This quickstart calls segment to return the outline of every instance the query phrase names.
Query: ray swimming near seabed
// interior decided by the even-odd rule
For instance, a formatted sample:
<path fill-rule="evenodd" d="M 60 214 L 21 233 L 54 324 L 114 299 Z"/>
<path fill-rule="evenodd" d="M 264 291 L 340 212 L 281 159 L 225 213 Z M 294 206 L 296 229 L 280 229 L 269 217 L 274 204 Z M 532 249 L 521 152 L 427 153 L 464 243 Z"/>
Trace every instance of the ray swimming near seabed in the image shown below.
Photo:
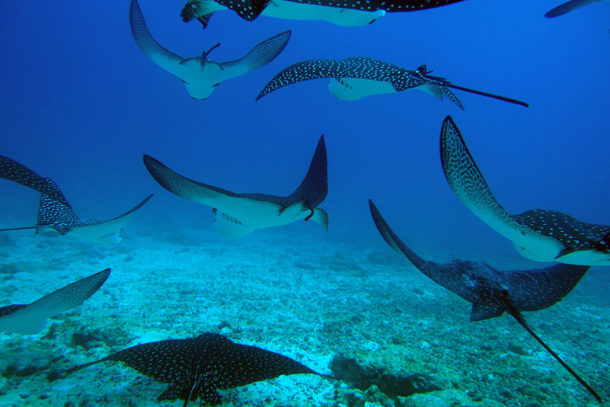
<path fill-rule="evenodd" d="M 597 392 L 556 354 L 530 327 L 523 316 L 522 311 L 538 311 L 554 305 L 570 293 L 588 270 L 589 266 L 580 266 L 560 264 L 538 269 L 501 271 L 481 262 L 455 260 L 446 264 L 439 264 L 424 260 L 403 243 L 401 239 L 394 233 L 372 201 L 369 199 L 369 206 L 372 217 L 379 232 L 388 245 L 394 250 L 405 257 L 420 271 L 435 282 L 473 304 L 470 321 L 478 321 L 501 316 L 505 311 L 510 315 L 538 342 L 585 388 L 601 403 L 601 398 Z"/>
<path fill-rule="evenodd" d="M 185 22 L 197 18 L 206 27 L 212 14 L 217 11 L 229 9 L 234 11 L 242 18 L 248 21 L 254 20 L 260 15 L 286 19 L 307 20 L 321 20 L 344 26 L 357 26 L 371 23 L 388 12 L 408 12 L 431 9 L 457 3 L 464 0 L 397 0 L 393 1 L 377 0 L 354 0 L 338 2 L 334 0 L 189 0 L 180 13 Z"/>
<path fill-rule="evenodd" d="M 36 225 L 30 226 L 0 229 L 0 231 L 9 231 L 29 229 L 33 229 L 37 232 L 50 229 L 62 235 L 68 234 L 96 241 L 105 241 L 116 242 L 120 240 L 120 233 L 138 209 L 150 200 L 152 193 L 134 207 L 126 212 L 116 217 L 106 220 L 89 219 L 83 220 L 76 215 L 60 189 L 51 178 L 43 178 L 27 167 L 8 157 L 0 156 L 0 178 L 9 180 L 18 183 L 41 193 Z"/>
<path fill-rule="evenodd" d="M 286 31 L 272 37 L 258 44 L 243 57 L 236 60 L 219 63 L 208 59 L 210 52 L 220 44 L 217 44 L 197 57 L 183 58 L 161 46 L 150 33 L 147 26 L 137 0 L 132 0 L 130 8 L 130 24 L 132 35 L 138 46 L 154 63 L 166 71 L 176 76 L 182 80 L 189 94 L 193 99 L 202 100 L 207 99 L 220 83 L 229 79 L 244 75 L 269 63 L 282 52 L 290 39 L 291 31 Z"/>
<path fill-rule="evenodd" d="M 323 134 L 319 140 L 308 170 L 303 180 L 297 189 L 288 196 L 279 196 L 257 193 L 237 193 L 186 178 L 170 169 L 159 161 L 145 154 L 143 160 L 146 167 L 155 180 L 165 189 L 181 197 L 213 208 L 216 217 L 215 222 L 220 233 L 235 237 L 247 235 L 255 230 L 292 223 L 301 220 L 313 220 L 328 230 L 328 215 L 324 210 L 318 207 L 324 200 L 328 194 L 327 171 L 327 157 L 325 141 Z"/>
<path fill-rule="evenodd" d="M 610 265 L 610 226 L 585 223 L 569 215 L 557 211 L 541 209 L 529 210 L 518 215 L 511 215 L 497 202 L 467 147 L 459 130 L 451 117 L 447 115 L 441 128 L 440 147 L 441 162 L 446 179 L 458 198 L 480 219 L 497 232 L 510 240 L 522 255 L 532 260 L 544 262 L 556 261 L 569 264 L 590 265 Z"/>
<path fill-rule="evenodd" d="M 73 372 L 98 363 L 109 361 L 119 361 L 147 376 L 170 385 L 156 400 L 185 400 L 184 407 L 191 401 L 200 400 L 213 404 L 221 403 L 221 398 L 217 391 L 221 389 L 228 389 L 278 377 L 283 375 L 312 374 L 327 377 L 288 357 L 257 347 L 235 343 L 226 337 L 216 333 L 205 333 L 194 338 L 182 339 L 172 339 L 138 345 L 117 352 L 97 361 L 78 366 L 69 371 Z"/>
<path fill-rule="evenodd" d="M 300 62 L 287 67 L 275 76 L 261 91 L 255 100 L 258 100 L 264 96 L 285 86 L 308 80 L 326 78 L 330 79 L 328 87 L 330 92 L 336 97 L 343 100 L 358 100 L 368 96 L 400 92 L 411 89 L 419 89 L 430 93 L 440 98 L 447 97 L 463 110 L 463 105 L 453 92 L 451 88 L 527 107 L 528 103 L 510 98 L 456 85 L 443 78 L 431 75 L 425 64 L 415 70 L 411 70 L 373 58 L 363 57 L 352 57 L 343 60 L 327 59 L 316 59 Z"/>
<path fill-rule="evenodd" d="M 25 334 L 33 334 L 38 332 L 44 328 L 47 319 L 62 313 L 79 305 L 97 291 L 104 283 L 110 275 L 111 270 L 108 268 L 104 270 L 70 284 L 47 295 L 29 304 L 16 304 L 0 307 L 0 331 Z"/>

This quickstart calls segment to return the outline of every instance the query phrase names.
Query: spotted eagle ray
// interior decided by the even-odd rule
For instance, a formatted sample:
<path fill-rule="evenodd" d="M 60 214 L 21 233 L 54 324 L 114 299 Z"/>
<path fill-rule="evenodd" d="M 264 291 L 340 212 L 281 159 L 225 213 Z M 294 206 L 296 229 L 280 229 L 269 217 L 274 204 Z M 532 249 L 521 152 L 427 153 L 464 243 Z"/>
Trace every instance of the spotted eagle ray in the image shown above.
<path fill-rule="evenodd" d="M 480 321 L 500 316 L 505 312 L 509 314 L 521 325 L 580 383 L 601 403 L 601 397 L 543 341 L 530 327 L 523 316 L 522 311 L 535 311 L 547 308 L 557 303 L 573 289 L 590 267 L 561 264 L 543 268 L 527 270 L 500 271 L 484 263 L 471 261 L 455 260 L 446 264 L 439 264 L 424 260 L 404 244 L 388 225 L 372 201 L 369 199 L 369 208 L 376 226 L 382 237 L 391 248 L 408 259 L 420 271 L 435 282 L 473 304 L 470 319 L 472 321 Z"/>
<path fill-rule="evenodd" d="M 272 379 L 283 375 L 310 374 L 328 377 L 320 374 L 288 357 L 257 347 L 235 343 L 222 335 L 213 333 L 205 333 L 194 338 L 166 340 L 137 345 L 112 354 L 100 360 L 75 367 L 71 372 L 105 361 L 119 361 L 147 376 L 164 383 L 169 383 L 168 388 L 158 397 L 158 401 L 167 400 L 185 400 L 184 405 L 186 407 L 189 401 L 200 399 L 211 404 L 218 404 L 222 401 L 217 390 L 233 388 L 260 381 Z"/>
<path fill-rule="evenodd" d="M 354 0 L 346 1 L 324 0 L 189 0 L 180 14 L 185 22 L 197 18 L 205 28 L 213 12 L 228 9 L 235 11 L 240 17 L 248 21 L 252 21 L 260 15 L 278 18 L 304 20 L 321 20 L 344 26 L 357 26 L 372 23 L 378 18 L 384 16 L 386 12 L 405 12 L 429 9 L 443 6 L 459 2 L 464 0 L 395 0 L 391 1 L 379 0 Z"/>
<path fill-rule="evenodd" d="M 552 9 L 545 14 L 545 17 L 550 18 L 561 16 L 582 7 L 598 2 L 603 0 L 570 0 Z"/>
<path fill-rule="evenodd" d="M 330 92 L 336 97 L 343 100 L 358 100 L 367 96 L 400 92 L 414 88 L 429 92 L 442 100 L 445 96 L 463 110 L 463 105 L 450 88 L 456 89 L 528 107 L 527 103 L 510 98 L 455 85 L 443 78 L 430 75 L 426 65 L 422 65 L 415 70 L 411 70 L 376 59 L 365 57 L 352 57 L 343 60 L 325 59 L 317 59 L 300 62 L 287 67 L 275 76 L 263 89 L 257 96 L 256 100 L 282 87 L 307 80 L 326 78 L 330 79 L 328 87 Z"/>
<path fill-rule="evenodd" d="M 159 161 L 147 155 L 143 157 L 144 163 L 150 173 L 160 185 L 169 191 L 181 197 L 213 208 L 213 212 L 216 216 L 215 222 L 218 229 L 223 234 L 234 237 L 247 235 L 253 231 L 259 229 L 288 224 L 303 219 L 307 220 L 312 219 L 328 230 L 328 215 L 324 210 L 316 207 L 326 198 L 328 190 L 326 149 L 323 134 L 319 140 L 307 173 L 298 188 L 292 193 L 286 197 L 255 193 L 236 193 L 186 178 L 170 169 Z"/>
<path fill-rule="evenodd" d="M 114 218 L 107 220 L 88 219 L 83 221 L 76 215 L 60 189 L 52 179 L 42 177 L 27 167 L 8 157 L 0 156 L 0 177 L 23 185 L 41 193 L 38 214 L 36 224 L 32 226 L 0 229 L 0 231 L 6 231 L 30 229 L 35 229 L 36 232 L 53 230 L 61 235 L 67 234 L 92 240 L 118 242 L 120 238 L 120 233 L 136 211 L 151 199 L 152 194 L 128 211 Z"/>
<path fill-rule="evenodd" d="M 137 0 L 132 0 L 130 8 L 130 23 L 132 35 L 140 49 L 158 66 L 181 79 L 191 97 L 198 100 L 205 100 L 221 82 L 240 76 L 266 65 L 282 52 L 290 38 L 291 32 L 285 31 L 258 44 L 253 48 L 242 58 L 232 61 L 220 63 L 208 59 L 210 52 L 221 44 L 217 44 L 197 57 L 183 58 L 162 47 L 149 32 Z"/>
<path fill-rule="evenodd" d="M 529 210 L 518 215 L 510 215 L 495 199 L 482 174 L 470 153 L 457 127 L 451 117 L 447 116 L 442 125 L 440 141 L 441 159 L 445 176 L 451 187 L 458 197 L 473 213 L 494 230 L 513 242 L 516 249 L 524 256 L 532 260 L 544 262 L 555 261 L 568 264 L 587 265 L 610 265 L 610 226 L 590 224 L 578 220 L 562 212 L 539 209 Z"/>
<path fill-rule="evenodd" d="M 107 269 L 72 283 L 45 296 L 29 304 L 16 304 L 0 307 L 0 331 L 27 334 L 33 334 L 43 329 L 47 319 L 64 312 L 79 305 L 93 294 L 104 284 L 110 273 L 110 268 Z"/>

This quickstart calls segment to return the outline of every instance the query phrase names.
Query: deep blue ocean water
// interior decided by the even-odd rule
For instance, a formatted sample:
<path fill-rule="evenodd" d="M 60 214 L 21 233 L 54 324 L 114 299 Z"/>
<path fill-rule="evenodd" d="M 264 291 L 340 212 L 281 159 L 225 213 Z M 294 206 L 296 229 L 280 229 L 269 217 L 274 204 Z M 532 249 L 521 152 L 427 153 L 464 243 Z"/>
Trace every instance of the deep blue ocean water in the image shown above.
<path fill-rule="evenodd" d="M 202 208 L 176 199 L 157 187 L 142 165 L 141 155 L 146 152 L 187 176 L 234 190 L 285 194 L 299 183 L 321 132 L 327 136 L 330 192 L 324 206 L 331 214 L 331 233 L 344 233 L 357 238 L 378 240 L 367 214 L 366 199 L 372 197 L 399 228 L 402 224 L 422 237 L 443 245 L 471 238 L 474 245 L 494 240 L 507 245 L 466 210 L 454 196 L 443 178 L 437 149 L 441 120 L 450 113 L 455 119 L 498 200 L 512 213 L 535 207 L 561 210 L 589 222 L 608 223 L 607 127 L 610 54 L 608 28 L 609 5 L 602 2 L 554 20 L 541 17 L 556 1 L 469 1 L 424 12 L 391 14 L 366 27 L 338 27 L 327 23 L 261 18 L 249 24 L 228 11 L 216 14 L 205 32 L 198 23 L 184 24 L 179 17 L 181 2 L 140 2 L 150 30 L 161 44 L 183 56 L 194 56 L 218 42 L 223 43 L 211 56 L 219 61 L 237 58 L 258 42 L 288 28 L 294 33 L 285 51 L 270 64 L 246 76 L 222 83 L 207 102 L 191 100 L 180 81 L 156 66 L 138 49 L 129 31 L 128 2 L 83 3 L 69 7 L 46 2 L 33 6 L 14 1 L 3 5 L 0 32 L 6 62 L 1 66 L 3 82 L 0 113 L 2 153 L 57 181 L 78 211 L 94 215 L 114 214 L 152 191 L 155 198 L 142 214 L 142 221 L 165 216 L 177 222 L 197 222 L 206 226 Z M 287 87 L 254 103 L 255 97 L 269 79 L 288 64 L 311 58 L 340 58 L 359 55 L 374 57 L 413 69 L 422 63 L 457 84 L 515 97 L 531 103 L 529 109 L 459 92 L 466 111 L 418 91 L 371 97 L 355 102 L 339 101 L 328 93 L 324 79 Z M 2 204 L 22 208 L 21 194 Z"/>
<path fill-rule="evenodd" d="M 4 2 L 0 8 L 0 44 L 4 55 L 0 69 L 0 152 L 57 181 L 80 216 L 112 217 L 154 191 L 155 198 L 137 214 L 129 228 L 174 223 L 211 229 L 211 210 L 174 196 L 159 187 L 142 165 L 142 153 L 150 154 L 186 176 L 235 191 L 288 194 L 301 182 L 320 134 L 325 134 L 328 152 L 329 194 L 322 206 L 331 216 L 328 234 L 314 224 L 288 225 L 287 234 L 313 234 L 320 239 L 337 239 L 384 248 L 368 212 L 367 199 L 373 198 L 389 222 L 412 245 L 471 256 L 479 252 L 498 253 L 498 262 L 523 260 L 506 240 L 483 224 L 455 196 L 444 179 L 439 158 L 439 131 L 444 116 L 453 116 L 494 194 L 511 214 L 534 208 L 556 209 L 591 223 L 609 224 L 610 180 L 609 166 L 610 2 L 602 2 L 553 20 L 542 16 L 561 0 L 474 0 L 423 12 L 389 14 L 367 27 L 340 27 L 322 22 L 281 20 L 263 17 L 248 23 L 231 12 L 216 13 L 205 32 L 197 22 L 183 23 L 179 16 L 183 1 L 139 2 L 152 34 L 163 46 L 187 58 L 222 42 L 209 58 L 220 61 L 238 58 L 257 43 L 282 31 L 292 29 L 292 37 L 283 53 L 270 64 L 247 75 L 222 83 L 207 101 L 192 101 L 181 82 L 152 63 L 138 48 L 129 31 L 128 2 Z M 340 101 L 328 93 L 325 79 L 289 86 L 254 102 L 256 95 L 275 74 L 290 64 L 311 58 L 344 58 L 352 56 L 370 56 L 412 69 L 422 64 L 457 84 L 517 98 L 530 103 L 529 109 L 457 91 L 466 111 L 419 91 L 371 97 L 355 102 Z M 8 227 L 33 223 L 38 194 L 3 181 L 0 208 Z M 256 241 L 256 233 L 242 239 Z"/>

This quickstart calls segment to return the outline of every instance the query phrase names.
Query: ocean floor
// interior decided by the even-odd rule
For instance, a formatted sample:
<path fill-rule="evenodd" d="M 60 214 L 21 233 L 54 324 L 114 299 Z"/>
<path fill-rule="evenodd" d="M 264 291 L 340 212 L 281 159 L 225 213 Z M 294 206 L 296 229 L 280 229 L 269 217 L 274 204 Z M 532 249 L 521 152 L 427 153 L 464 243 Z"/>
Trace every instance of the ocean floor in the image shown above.
<path fill-rule="evenodd" d="M 224 406 L 575 406 L 600 405 L 508 315 L 477 323 L 469 322 L 470 304 L 432 282 L 386 246 L 299 235 L 277 229 L 258 232 L 244 239 L 229 240 L 206 228 L 184 228 L 162 225 L 128 229 L 122 242 L 115 246 L 100 246 L 69 238 L 40 238 L 25 232 L 0 235 L 0 305 L 27 303 L 76 280 L 111 266 L 113 272 L 103 287 L 79 307 L 50 320 L 45 330 L 35 336 L 0 334 L 0 406 L 182 406 L 183 402 L 156 402 L 166 386 L 116 362 L 100 363 L 58 379 L 56 373 L 133 345 L 163 339 L 192 337 L 208 331 L 221 333 L 237 343 L 250 344 L 284 354 L 320 372 L 354 379 L 347 382 L 297 374 L 221 392 Z M 606 399 L 610 401 L 610 268 L 592 269 L 566 299 L 547 310 L 525 315 L 533 329 Z M 420 254 L 442 261 L 452 256 L 436 248 Z M 497 259 L 481 259 L 499 268 L 516 268 L 516 264 L 499 264 Z"/>

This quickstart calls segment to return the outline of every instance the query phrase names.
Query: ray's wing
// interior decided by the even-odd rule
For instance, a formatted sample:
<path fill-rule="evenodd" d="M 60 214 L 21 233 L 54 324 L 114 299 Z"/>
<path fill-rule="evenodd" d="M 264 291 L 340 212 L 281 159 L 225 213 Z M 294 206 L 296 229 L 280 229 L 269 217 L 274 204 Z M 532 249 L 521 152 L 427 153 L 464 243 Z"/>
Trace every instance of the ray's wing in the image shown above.
<path fill-rule="evenodd" d="M 510 235 L 516 231 L 522 230 L 523 226 L 513 219 L 495 199 L 476 163 L 470 153 L 456 125 L 451 117 L 447 116 L 442 125 L 440 141 L 440 152 L 443 170 L 449 184 L 459 199 L 477 216 L 495 230 L 504 235 Z"/>
<path fill-rule="evenodd" d="M 557 264 L 547 267 L 529 270 L 507 271 L 501 271 L 505 278 L 513 303 L 519 310 L 526 311 L 534 311 L 544 309 L 553 305 L 569 294 L 588 270 L 590 266 L 579 266 L 564 264 Z"/>
<path fill-rule="evenodd" d="M 80 223 L 72 228 L 73 234 L 93 240 L 109 240 L 115 242 L 120 240 L 120 233 L 134 215 L 136 211 L 149 201 L 154 194 L 150 194 L 143 200 L 135 206 L 126 212 L 116 217 L 106 220 L 91 219 Z"/>
<path fill-rule="evenodd" d="M 568 13 L 582 7 L 601 1 L 602 0 L 570 0 L 552 9 L 545 14 L 545 17 L 550 18 L 558 17 Z"/>
<path fill-rule="evenodd" d="M 366 0 L 363 4 L 378 4 L 377 8 L 381 8 L 389 12 L 416 11 L 440 7 L 463 1 L 464 0 L 439 0 L 435 1 L 425 0 L 392 0 L 388 1 L 378 0 Z M 355 1 L 355 4 L 360 4 L 360 1 Z M 343 7 L 344 7 L 343 3 L 338 3 Z M 333 2 L 328 0 L 326 1 Z"/>
<path fill-rule="evenodd" d="M 192 339 L 172 339 L 137 345 L 120 351 L 108 356 L 100 361 L 119 361 L 136 370 L 143 374 L 165 383 L 170 383 L 178 380 L 184 377 L 184 372 L 190 369 L 194 365 L 194 361 L 197 356 L 196 342 Z"/>
<path fill-rule="evenodd" d="M 300 62 L 292 65 L 286 68 L 276 75 L 261 91 L 255 100 L 257 100 L 270 93 L 282 87 L 296 83 L 309 80 L 325 78 L 339 79 L 342 78 L 351 78 L 390 82 L 394 85 L 393 78 L 398 72 L 407 71 L 402 68 L 396 66 L 373 58 L 359 57 L 353 57 L 342 60 L 326 59 L 316 59 Z M 395 89 L 399 91 L 403 89 Z"/>
<path fill-rule="evenodd" d="M 415 267 L 421 271 L 424 270 L 428 263 L 427 261 L 420 257 L 402 242 L 402 241 L 393 231 L 382 216 L 372 200 L 369 199 L 369 208 L 376 227 L 384 240 L 393 250 L 407 258 Z"/>
<path fill-rule="evenodd" d="M 260 208 L 271 205 L 277 208 L 278 216 L 284 199 L 278 200 L 274 197 L 261 194 L 239 194 L 217 187 L 189 179 L 175 172 L 167 167 L 159 161 L 147 155 L 143 155 L 143 160 L 146 167 L 155 180 L 164 188 L 170 192 L 185 199 L 193 201 L 227 213 L 257 213 Z M 240 224 L 244 219 L 229 219 L 230 223 Z M 241 235 L 251 232 L 246 225 L 243 225 L 243 231 Z"/>
<path fill-rule="evenodd" d="M 323 134 L 319 139 L 318 143 L 307 172 L 299 187 L 291 194 L 287 198 L 288 201 L 295 201 L 300 200 L 304 201 L 309 208 L 313 209 L 323 202 L 326 197 L 328 192 L 327 171 L 327 152 Z"/>
<path fill-rule="evenodd" d="M 97 291 L 106 280 L 110 273 L 110 269 L 106 269 L 102 271 L 68 285 L 45 296 L 26 306 L 18 305 L 19 308 L 1 317 L 0 318 L 0 331 L 16 332 L 26 334 L 32 334 L 38 332 L 44 325 L 47 318 L 54 316 L 79 305 Z"/>
<path fill-rule="evenodd" d="M 259 381 L 275 378 L 280 376 L 305 373 L 312 374 L 319 374 L 304 365 L 286 356 L 257 347 L 247 345 L 237 344 L 222 335 L 209 333 L 204 336 L 210 355 L 210 359 L 205 361 L 209 367 L 215 367 L 217 375 L 215 382 L 216 388 L 223 389 L 235 387 Z"/>
<path fill-rule="evenodd" d="M 170 169 L 161 162 L 150 156 L 144 154 L 143 161 L 147 169 L 154 179 L 164 188 L 170 192 L 185 199 L 200 203 L 208 206 L 215 207 L 218 202 L 224 199 L 240 199 L 239 194 L 217 187 L 199 182 L 185 177 Z"/>
<path fill-rule="evenodd" d="M 27 167 L 8 157 L 0 156 L 0 177 L 8 180 L 13 181 L 44 194 L 57 201 L 61 201 L 66 203 L 65 198 L 59 189 L 54 183 L 50 183 L 48 179 L 42 177 Z"/>
<path fill-rule="evenodd" d="M 254 47 L 243 57 L 237 60 L 221 63 L 220 66 L 223 71 L 222 74 L 225 80 L 248 73 L 261 67 L 267 64 L 277 57 L 283 50 L 286 46 L 291 36 L 291 31 L 285 31 L 261 42 Z"/>
<path fill-rule="evenodd" d="M 471 288 L 472 282 L 465 278 L 466 270 L 472 270 L 479 269 L 481 273 L 489 272 L 490 268 L 484 264 L 475 262 L 456 260 L 450 263 L 444 264 L 438 264 L 424 259 L 419 256 L 407 246 L 403 242 L 393 231 L 387 223 L 373 202 L 369 199 L 369 208 L 375 224 L 382 237 L 393 250 L 407 258 L 416 268 L 433 281 L 443 287 L 455 293 L 467 301 L 473 304 L 473 316 L 479 320 L 489 318 L 500 315 L 502 312 L 492 305 L 480 301 L 480 296 Z"/>
<path fill-rule="evenodd" d="M 257 100 L 270 93 L 285 86 L 304 81 L 323 78 L 336 78 L 340 73 L 343 66 L 343 61 L 328 59 L 315 59 L 296 63 L 284 69 L 276 75 L 272 79 L 261 91 L 258 95 L 256 99 Z"/>
<path fill-rule="evenodd" d="M 13 313 L 23 308 L 28 306 L 28 304 L 12 304 L 6 306 L 0 307 L 0 318 Z"/>
<path fill-rule="evenodd" d="M 150 33 L 147 26 L 137 0 L 132 0 L 130 6 L 130 24 L 132 35 L 138 46 L 153 62 L 163 69 L 184 80 L 181 66 L 182 58 L 161 46 Z"/>

